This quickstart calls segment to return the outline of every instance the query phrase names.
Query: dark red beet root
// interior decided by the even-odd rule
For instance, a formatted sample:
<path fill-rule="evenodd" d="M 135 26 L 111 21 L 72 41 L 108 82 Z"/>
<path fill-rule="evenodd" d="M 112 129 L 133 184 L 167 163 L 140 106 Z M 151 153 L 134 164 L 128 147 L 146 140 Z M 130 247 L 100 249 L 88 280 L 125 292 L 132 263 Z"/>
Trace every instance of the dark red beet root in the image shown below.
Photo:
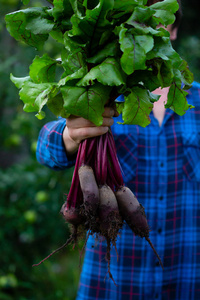
<path fill-rule="evenodd" d="M 90 166 L 84 165 L 80 167 L 78 172 L 79 176 L 80 184 L 83 195 L 83 201 L 84 205 L 85 215 L 90 218 L 96 216 L 97 209 L 99 205 L 99 191 L 94 174 L 93 170 Z"/>
<path fill-rule="evenodd" d="M 121 215 L 127 223 L 134 233 L 136 235 L 138 235 L 143 238 L 144 237 L 148 242 L 156 255 L 159 261 L 162 268 L 163 268 L 163 265 L 161 260 L 159 256 L 149 238 L 149 231 L 150 231 L 143 206 L 139 203 L 137 199 L 130 189 L 124 186 L 122 186 L 116 193 L 115 192 L 118 203 Z"/>
<path fill-rule="evenodd" d="M 123 186 L 115 193 L 118 203 L 121 215 L 125 219 L 127 223 L 135 234 L 135 235 L 139 235 L 141 237 L 148 237 L 149 235 L 149 228 L 146 217 L 144 209 L 144 207 L 140 204 L 135 196 L 130 189 L 124 186 Z"/>
<path fill-rule="evenodd" d="M 99 188 L 100 202 L 99 209 L 100 229 L 101 233 L 104 237 L 108 237 L 113 242 L 115 241 L 118 234 L 119 229 L 121 229 L 123 224 L 122 219 L 120 215 L 117 201 L 115 195 L 111 189 L 108 185 L 104 185 Z"/>
<path fill-rule="evenodd" d="M 115 285 L 117 285 L 116 284 L 110 271 L 110 256 L 111 242 L 114 246 L 116 250 L 116 239 L 120 229 L 122 228 L 123 222 L 119 212 L 119 210 L 116 198 L 112 190 L 109 186 L 105 185 L 104 185 L 99 188 L 100 201 L 99 210 L 99 224 L 100 234 L 106 238 L 107 244 L 107 248 L 106 259 L 108 263 L 108 272 L 109 276 L 113 281 Z"/>
<path fill-rule="evenodd" d="M 65 219 L 65 221 L 75 226 L 77 226 L 81 224 L 81 222 L 82 224 L 84 220 L 83 218 L 80 214 L 80 209 L 75 208 L 71 207 L 70 209 L 68 208 L 67 207 L 67 202 L 65 202 L 62 206 L 60 213 L 62 214 L 64 219 Z"/>

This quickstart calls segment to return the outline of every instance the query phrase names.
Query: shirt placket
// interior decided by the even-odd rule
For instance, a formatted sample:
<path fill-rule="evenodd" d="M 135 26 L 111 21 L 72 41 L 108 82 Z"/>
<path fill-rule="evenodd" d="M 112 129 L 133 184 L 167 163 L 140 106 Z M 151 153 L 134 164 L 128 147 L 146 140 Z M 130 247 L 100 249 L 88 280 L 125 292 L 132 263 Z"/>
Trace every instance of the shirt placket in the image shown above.
<path fill-rule="evenodd" d="M 155 230 L 156 232 L 156 249 L 164 265 L 164 256 L 165 234 L 165 216 L 166 212 L 167 194 L 167 140 L 165 130 L 164 121 L 163 124 L 158 130 L 157 133 L 157 146 L 158 144 L 157 153 L 158 160 L 157 163 L 158 176 L 157 179 L 157 191 L 156 193 L 157 197 L 156 201 L 157 205 L 157 218 Z M 163 299 L 162 291 L 163 271 L 157 259 L 155 262 L 155 280 L 154 299 Z"/>

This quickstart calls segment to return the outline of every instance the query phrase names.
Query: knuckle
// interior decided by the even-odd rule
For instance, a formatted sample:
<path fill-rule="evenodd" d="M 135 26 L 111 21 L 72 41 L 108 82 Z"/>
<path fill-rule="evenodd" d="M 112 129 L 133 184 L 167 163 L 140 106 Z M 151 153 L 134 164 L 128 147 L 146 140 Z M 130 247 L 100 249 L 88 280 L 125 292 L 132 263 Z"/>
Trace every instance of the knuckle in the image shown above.
<path fill-rule="evenodd" d="M 103 126 L 99 128 L 99 133 L 102 134 L 106 133 L 108 131 L 108 127 L 107 126 Z"/>
<path fill-rule="evenodd" d="M 72 141 L 78 144 L 81 142 L 81 139 L 76 129 L 70 128 L 68 128 L 68 135 Z"/>
<path fill-rule="evenodd" d="M 109 116 L 112 116 L 110 117 L 114 116 L 114 109 L 111 107 L 109 107 L 108 114 L 109 112 Z"/>
<path fill-rule="evenodd" d="M 88 128 L 81 128 L 79 134 L 81 139 L 82 137 L 82 139 L 88 136 L 89 133 L 88 130 L 89 132 Z"/>
<path fill-rule="evenodd" d="M 116 111 L 112 108 L 111 107 L 110 113 L 111 117 L 114 116 L 115 112 Z"/>
<path fill-rule="evenodd" d="M 103 115 L 104 116 L 110 117 L 114 116 L 114 109 L 111 107 L 105 107 L 105 109 Z"/>
<path fill-rule="evenodd" d="M 113 118 L 112 118 L 108 121 L 110 121 L 110 126 L 112 126 L 114 122 Z"/>
<path fill-rule="evenodd" d="M 74 137 L 74 130 L 72 128 L 68 127 L 68 135 L 71 136 L 69 137 L 73 139 Z"/>
<path fill-rule="evenodd" d="M 113 125 L 114 121 L 113 118 L 109 117 L 110 118 L 104 118 L 103 122 L 103 126 L 109 126 Z"/>

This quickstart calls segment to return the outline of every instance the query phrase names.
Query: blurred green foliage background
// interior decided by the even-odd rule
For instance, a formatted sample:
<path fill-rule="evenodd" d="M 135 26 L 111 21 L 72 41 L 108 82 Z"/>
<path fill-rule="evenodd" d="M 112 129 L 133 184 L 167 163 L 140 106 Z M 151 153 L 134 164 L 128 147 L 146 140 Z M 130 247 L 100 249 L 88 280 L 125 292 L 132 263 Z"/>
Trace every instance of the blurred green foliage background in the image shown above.
<path fill-rule="evenodd" d="M 73 169 L 57 173 L 41 165 L 36 161 L 35 153 L 38 134 L 42 126 L 55 117 L 46 110 L 47 117 L 41 121 L 32 114 L 23 113 L 23 106 L 18 96 L 18 91 L 11 82 L 9 78 L 11 72 L 16 76 L 28 76 L 28 68 L 36 54 L 43 55 L 34 49 L 16 41 L 6 31 L 4 19 L 5 14 L 21 9 L 23 6 L 21 0 L 0 0 L 0 99 L 1 103 L 0 116 L 0 210 L 0 300 L 55 300 L 59 299 L 66 300 L 71 300 L 75 299 L 80 274 L 79 261 L 79 247 L 74 250 L 69 246 L 38 267 L 32 268 L 32 264 L 37 262 L 64 243 L 69 236 L 69 229 L 62 219 L 59 212 L 64 200 L 64 195 L 69 191 Z M 200 81 L 200 26 L 199 17 L 200 5 L 199 0 L 182 0 L 184 17 L 179 32 L 178 38 L 174 46 L 181 56 L 187 61 L 196 81 Z M 47 40 L 44 51 L 49 53 L 50 57 L 59 57 L 60 50 L 53 40 Z M 48 3 L 42 0 L 31 0 L 30 5 L 35 6 Z"/>

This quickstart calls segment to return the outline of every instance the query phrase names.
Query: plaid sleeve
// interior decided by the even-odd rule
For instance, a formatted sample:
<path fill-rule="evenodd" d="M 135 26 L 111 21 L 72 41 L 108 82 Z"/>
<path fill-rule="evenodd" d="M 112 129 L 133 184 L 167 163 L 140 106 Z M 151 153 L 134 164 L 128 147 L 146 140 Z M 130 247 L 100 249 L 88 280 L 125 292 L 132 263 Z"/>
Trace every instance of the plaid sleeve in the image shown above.
<path fill-rule="evenodd" d="M 47 123 L 40 131 L 37 146 L 36 155 L 38 162 L 52 169 L 57 170 L 62 170 L 70 167 L 74 165 L 75 163 L 75 157 L 73 157 L 69 159 L 67 156 L 64 145 L 63 140 L 62 134 L 65 127 L 65 119 L 63 118 L 59 118 L 58 120 Z"/>

